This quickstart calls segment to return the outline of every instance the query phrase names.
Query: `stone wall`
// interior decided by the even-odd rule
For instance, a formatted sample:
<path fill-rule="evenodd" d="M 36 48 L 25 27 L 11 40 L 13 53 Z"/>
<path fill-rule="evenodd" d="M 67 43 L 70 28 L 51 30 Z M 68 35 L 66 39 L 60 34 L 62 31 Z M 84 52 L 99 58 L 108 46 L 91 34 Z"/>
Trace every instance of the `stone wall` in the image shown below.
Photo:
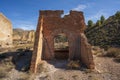
<path fill-rule="evenodd" d="M 29 31 L 27 36 L 28 40 L 28 41 L 33 42 L 34 42 L 35 33 L 36 32 L 32 30 L 30 31 Z"/>
<path fill-rule="evenodd" d="M 94 68 L 93 55 L 92 57 L 91 47 L 89 43 L 88 45 L 87 39 L 84 34 L 84 31 L 86 28 L 84 20 L 83 12 L 74 11 L 70 11 L 70 14 L 63 17 L 61 17 L 61 14 L 63 14 L 63 11 L 61 10 L 52 11 L 50 10 L 46 10 L 44 11 L 40 11 L 39 19 L 38 21 L 38 25 L 36 31 L 34 47 L 34 49 L 31 64 L 31 71 L 36 72 L 37 67 L 38 63 L 42 60 L 50 60 L 55 58 L 54 45 L 54 37 L 59 34 L 62 33 L 66 34 L 66 35 L 68 38 L 69 49 L 69 53 L 68 60 L 79 60 L 81 61 L 81 65 L 82 63 L 85 64 L 88 68 L 92 69 Z"/>
<path fill-rule="evenodd" d="M 29 30 L 17 29 L 13 29 L 13 43 L 16 44 L 23 44 L 30 43 L 34 43 L 35 31 L 33 30 Z"/>
<path fill-rule="evenodd" d="M 7 47 L 11 47 L 12 45 L 13 40 L 12 39 L 12 32 L 13 34 L 12 28 L 12 24 L 1 12 L 0 14 L 0 47 L 4 47 L 3 48 Z"/>

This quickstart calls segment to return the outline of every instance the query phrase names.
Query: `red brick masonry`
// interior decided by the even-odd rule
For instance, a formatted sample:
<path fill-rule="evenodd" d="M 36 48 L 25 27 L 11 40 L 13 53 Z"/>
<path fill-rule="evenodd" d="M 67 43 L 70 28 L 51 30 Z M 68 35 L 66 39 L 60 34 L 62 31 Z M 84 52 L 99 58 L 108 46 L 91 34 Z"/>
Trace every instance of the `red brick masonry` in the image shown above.
<path fill-rule="evenodd" d="M 31 67 L 31 71 L 35 73 L 36 73 L 37 69 L 37 66 L 40 61 L 44 59 L 45 60 L 49 60 L 54 59 L 54 37 L 60 33 L 62 33 L 66 34 L 68 38 L 69 50 L 69 60 L 74 60 L 72 59 L 79 60 L 89 68 L 92 69 L 94 69 L 94 65 L 93 58 L 91 50 L 91 46 L 90 45 L 87 41 L 87 39 L 84 33 L 84 31 L 86 28 L 84 19 L 83 12 L 74 11 L 70 11 L 70 14 L 63 17 L 61 17 L 61 14 L 63 14 L 63 11 L 61 10 L 54 10 L 56 11 L 48 10 L 41 10 L 40 13 L 37 27 L 36 31 L 36 35 L 35 39 L 33 55 L 32 56 Z"/>

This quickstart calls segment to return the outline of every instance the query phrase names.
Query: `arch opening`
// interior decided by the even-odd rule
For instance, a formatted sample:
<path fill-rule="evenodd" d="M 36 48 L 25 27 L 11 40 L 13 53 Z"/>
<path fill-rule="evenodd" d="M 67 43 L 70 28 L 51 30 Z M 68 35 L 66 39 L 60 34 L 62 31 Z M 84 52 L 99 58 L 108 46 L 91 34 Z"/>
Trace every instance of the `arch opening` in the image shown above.
<path fill-rule="evenodd" d="M 55 59 L 68 59 L 69 57 L 69 43 L 67 35 L 63 33 L 61 33 L 55 36 L 54 37 L 54 53 Z"/>

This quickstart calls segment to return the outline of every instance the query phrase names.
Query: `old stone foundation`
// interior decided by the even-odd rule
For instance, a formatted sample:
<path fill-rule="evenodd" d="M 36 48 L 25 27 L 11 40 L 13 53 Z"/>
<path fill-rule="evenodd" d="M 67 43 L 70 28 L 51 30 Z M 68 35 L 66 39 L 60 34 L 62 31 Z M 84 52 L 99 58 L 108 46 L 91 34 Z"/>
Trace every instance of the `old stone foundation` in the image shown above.
<path fill-rule="evenodd" d="M 63 17 L 60 16 L 64 13 L 63 12 L 62 10 L 54 10 L 56 11 L 48 10 L 43 10 L 41 11 L 40 11 L 38 23 L 35 36 L 34 50 L 33 52 L 31 64 L 31 68 L 30 66 L 32 72 L 36 73 L 37 69 L 37 65 L 44 60 L 50 60 L 55 59 L 56 55 L 54 48 L 54 40 L 55 36 L 61 33 L 63 33 L 67 36 L 68 40 L 69 47 L 67 57 L 65 57 L 69 60 L 80 60 L 81 63 L 85 64 L 88 68 L 93 69 L 94 69 L 94 65 L 93 58 L 91 50 L 91 46 L 90 45 L 87 41 L 87 39 L 84 33 L 84 31 L 86 28 L 84 20 L 83 12 L 74 11 L 70 11 L 70 14 Z"/>

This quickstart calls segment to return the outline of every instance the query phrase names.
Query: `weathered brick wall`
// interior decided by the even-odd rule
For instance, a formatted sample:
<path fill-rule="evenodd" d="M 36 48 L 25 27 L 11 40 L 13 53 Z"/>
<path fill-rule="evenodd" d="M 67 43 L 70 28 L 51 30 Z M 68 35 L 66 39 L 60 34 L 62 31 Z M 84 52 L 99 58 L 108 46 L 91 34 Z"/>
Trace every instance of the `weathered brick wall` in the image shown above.
<path fill-rule="evenodd" d="M 12 45 L 12 24 L 1 12 L 0 14 L 0 47 L 11 47 Z"/>
<path fill-rule="evenodd" d="M 46 60 L 47 59 L 54 59 L 55 55 L 54 50 L 54 37 L 59 34 L 62 33 L 66 34 L 67 38 L 68 36 L 69 52 L 69 60 L 79 60 L 83 61 L 80 63 L 84 63 L 88 68 L 92 68 L 93 67 L 88 67 L 92 65 L 94 68 L 93 56 L 92 58 L 91 48 L 89 44 L 88 44 L 85 36 L 83 36 L 84 32 L 84 31 L 86 28 L 84 20 L 83 12 L 72 11 L 71 10 L 69 15 L 65 15 L 62 19 L 61 16 L 61 14 L 64 12 L 59 10 L 55 11 L 50 11 L 45 10 L 47 11 L 40 11 L 40 14 L 37 28 L 36 33 L 36 35 L 33 55 L 31 65 L 31 70 L 35 72 L 36 72 L 36 68 L 35 68 L 39 61 L 40 58 L 41 61 L 41 58 Z M 44 41 L 41 43 L 39 43 L 40 40 Z M 40 34 L 41 35 L 43 36 L 41 40 Z M 43 28 L 41 32 L 40 30 L 41 30 L 41 26 Z M 40 47 L 41 45 L 39 44 L 43 44 L 42 47 Z M 42 50 L 42 52 L 40 52 L 40 49 Z M 40 20 L 43 19 L 43 21 Z M 37 57 L 39 56 L 39 59 Z M 40 48 L 39 50 L 38 48 Z M 42 55 L 40 56 L 38 55 Z M 42 26 L 41 25 L 42 23 Z"/>
<path fill-rule="evenodd" d="M 45 48 L 43 55 L 43 59 L 50 59 L 54 58 L 54 47 L 53 42 L 54 44 L 53 40 L 54 42 L 54 36 L 58 35 L 60 33 L 65 33 L 67 36 L 68 37 L 70 50 L 69 51 L 69 58 L 72 58 L 75 53 L 77 54 L 79 53 L 75 52 L 75 47 L 78 45 L 75 45 L 76 40 L 74 40 L 78 38 L 76 37 L 80 35 L 78 34 L 84 32 L 85 26 L 83 14 L 82 12 L 70 11 L 70 15 L 66 15 L 65 17 L 61 18 L 61 13 L 64 11 L 49 11 L 49 13 L 48 15 L 48 11 L 41 11 L 40 13 L 42 14 L 39 16 L 44 16 L 43 31 L 44 39 L 46 39 L 45 41 L 45 46 L 44 50 Z M 48 46 L 46 43 L 49 43 Z M 56 15 L 54 14 L 57 13 Z"/>

